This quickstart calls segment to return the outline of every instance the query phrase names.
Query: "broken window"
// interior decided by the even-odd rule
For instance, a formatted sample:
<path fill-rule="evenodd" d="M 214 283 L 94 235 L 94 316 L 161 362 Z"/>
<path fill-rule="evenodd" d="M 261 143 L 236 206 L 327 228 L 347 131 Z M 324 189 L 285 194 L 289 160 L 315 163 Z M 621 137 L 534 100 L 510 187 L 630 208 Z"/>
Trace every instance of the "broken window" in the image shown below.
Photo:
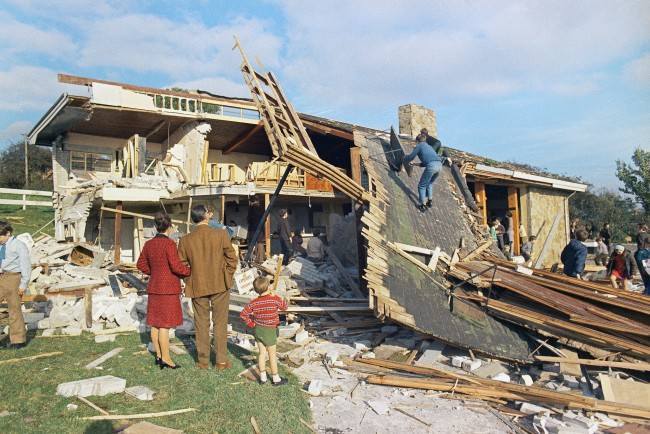
<path fill-rule="evenodd" d="M 191 112 L 195 112 L 196 108 L 196 104 L 194 100 L 190 100 L 189 103 L 189 111 Z"/>
<path fill-rule="evenodd" d="M 155 95 L 155 106 L 158 108 L 163 108 L 163 96 L 161 95 Z"/>
<path fill-rule="evenodd" d="M 175 110 L 179 110 L 180 106 L 179 98 L 172 98 L 172 109 Z"/>
<path fill-rule="evenodd" d="M 165 96 L 164 99 L 164 108 L 167 109 L 171 109 L 171 97 L 167 96 Z"/>
<path fill-rule="evenodd" d="M 185 99 L 181 99 L 180 102 L 180 110 L 185 111 L 187 111 L 187 100 Z"/>
<path fill-rule="evenodd" d="M 75 172 L 111 172 L 112 166 L 112 157 L 110 154 L 92 153 L 72 151 L 70 161 L 70 171 Z"/>

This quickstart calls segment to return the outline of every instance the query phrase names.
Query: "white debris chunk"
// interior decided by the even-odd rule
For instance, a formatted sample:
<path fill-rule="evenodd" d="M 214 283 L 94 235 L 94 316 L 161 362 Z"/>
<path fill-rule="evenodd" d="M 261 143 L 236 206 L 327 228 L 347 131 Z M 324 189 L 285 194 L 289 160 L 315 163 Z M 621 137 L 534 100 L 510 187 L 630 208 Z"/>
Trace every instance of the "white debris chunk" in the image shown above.
<path fill-rule="evenodd" d="M 140 400 L 147 401 L 153 400 L 154 391 L 145 386 L 140 385 L 131 387 L 125 389 L 125 393 Z"/>
<path fill-rule="evenodd" d="M 310 395 L 315 396 L 319 396 L 321 393 L 323 388 L 323 384 L 322 380 L 315 379 L 310 381 L 307 391 Z"/>
<path fill-rule="evenodd" d="M 103 396 L 114 393 L 121 393 L 125 390 L 126 384 L 126 380 L 121 378 L 108 375 L 110 376 L 103 376 L 86 379 L 58 384 L 56 394 L 67 397 L 78 396 L 84 397 L 91 396 Z"/>

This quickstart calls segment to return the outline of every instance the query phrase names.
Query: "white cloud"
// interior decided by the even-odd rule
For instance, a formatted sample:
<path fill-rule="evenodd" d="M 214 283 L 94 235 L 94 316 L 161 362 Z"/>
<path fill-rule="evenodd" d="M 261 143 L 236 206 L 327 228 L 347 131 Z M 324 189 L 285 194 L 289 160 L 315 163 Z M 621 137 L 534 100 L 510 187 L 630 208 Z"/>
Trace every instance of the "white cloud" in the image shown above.
<path fill-rule="evenodd" d="M 650 53 L 645 53 L 640 57 L 626 64 L 623 70 L 623 74 L 625 79 L 634 84 L 641 87 L 650 88 Z"/>
<path fill-rule="evenodd" d="M 173 21 L 159 16 L 134 14 L 100 19 L 90 25 L 86 34 L 79 62 L 83 67 L 103 67 L 120 68 L 138 72 L 150 72 L 166 74 L 177 79 L 192 79 L 217 74 L 233 76 L 237 75 L 240 61 L 239 53 L 232 50 L 233 42 L 233 35 L 238 35 L 249 55 L 260 55 L 270 67 L 278 67 L 281 40 L 269 30 L 267 22 L 257 19 L 236 19 L 227 25 L 207 26 L 202 22 L 193 20 Z"/>
<path fill-rule="evenodd" d="M 197 89 L 207 91 L 219 95 L 234 97 L 239 97 L 250 98 L 250 93 L 244 84 L 240 82 L 236 82 L 222 77 L 207 77 L 194 80 L 177 82 L 165 87 L 171 88 L 175 87 L 184 89 L 195 90 Z"/>
<path fill-rule="evenodd" d="M 22 135 L 26 133 L 30 130 L 33 125 L 33 122 L 24 120 L 20 120 L 12 123 L 0 131 L 0 144 L 8 143 L 20 139 Z"/>
<path fill-rule="evenodd" d="M 56 30 L 46 30 L 19 21 L 7 14 L 0 12 L 0 50 L 0 59 L 13 60 L 15 63 L 15 56 L 21 54 L 43 54 L 52 58 L 61 57 L 69 57 L 74 51 L 75 45 L 69 36 Z"/>
<path fill-rule="evenodd" d="M 46 68 L 22 65 L 13 66 L 6 70 L 0 70 L 0 107 L 2 111 L 15 111 L 19 112 L 34 109 L 44 112 L 47 107 L 53 102 L 63 88 L 57 81 L 57 76 L 56 72 L 50 69 Z"/>
<path fill-rule="evenodd" d="M 410 102 L 450 100 L 459 97 L 489 97 L 509 95 L 523 90 L 574 95 L 586 94 L 599 88 L 599 80 L 593 77 L 589 83 L 576 82 L 576 78 L 630 55 L 650 40 L 650 29 L 646 18 L 650 13 L 650 1 L 546 1 L 532 2 L 492 1 L 457 2 L 447 1 L 412 1 L 408 4 L 374 0 L 315 2 L 287 0 L 282 3 L 289 27 L 287 50 L 290 61 L 284 71 L 289 79 L 297 84 L 301 93 L 313 101 L 343 105 L 392 104 Z"/>

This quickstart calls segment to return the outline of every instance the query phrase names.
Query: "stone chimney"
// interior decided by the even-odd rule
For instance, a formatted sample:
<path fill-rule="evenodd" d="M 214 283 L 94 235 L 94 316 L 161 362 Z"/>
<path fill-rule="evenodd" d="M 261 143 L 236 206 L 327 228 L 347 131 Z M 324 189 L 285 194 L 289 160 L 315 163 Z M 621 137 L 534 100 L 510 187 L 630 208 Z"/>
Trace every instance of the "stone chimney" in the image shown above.
<path fill-rule="evenodd" d="M 437 130 L 436 115 L 434 111 L 423 106 L 415 104 L 408 104 L 400 106 L 398 109 L 399 127 L 399 134 L 406 135 L 415 138 L 419 133 L 422 128 L 427 128 L 429 135 L 437 138 Z"/>

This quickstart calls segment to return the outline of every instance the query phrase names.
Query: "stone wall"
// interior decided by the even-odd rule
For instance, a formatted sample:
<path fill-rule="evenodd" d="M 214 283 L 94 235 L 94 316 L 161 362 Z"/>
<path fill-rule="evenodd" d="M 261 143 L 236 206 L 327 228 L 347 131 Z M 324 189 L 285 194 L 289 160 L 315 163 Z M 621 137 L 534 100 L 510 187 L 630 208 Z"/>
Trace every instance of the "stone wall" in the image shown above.
<path fill-rule="evenodd" d="M 560 261 L 560 255 L 562 250 L 569 241 L 567 224 L 568 214 L 568 207 L 566 199 L 569 196 L 567 192 L 544 188 L 528 187 L 525 200 L 522 200 L 522 208 L 526 204 L 528 225 L 527 229 L 528 235 L 539 235 L 534 247 L 533 259 L 536 260 L 542 249 L 544 242 L 547 237 L 557 215 L 560 214 L 559 222 L 557 227 L 549 241 L 548 250 L 544 258 L 542 265 L 544 267 L 549 267 L 553 264 Z"/>
<path fill-rule="evenodd" d="M 434 111 L 422 106 L 414 104 L 401 105 L 398 109 L 399 125 L 399 133 L 415 138 L 422 128 L 427 128 L 430 135 L 436 137 L 437 137 L 437 128 L 436 115 Z"/>

